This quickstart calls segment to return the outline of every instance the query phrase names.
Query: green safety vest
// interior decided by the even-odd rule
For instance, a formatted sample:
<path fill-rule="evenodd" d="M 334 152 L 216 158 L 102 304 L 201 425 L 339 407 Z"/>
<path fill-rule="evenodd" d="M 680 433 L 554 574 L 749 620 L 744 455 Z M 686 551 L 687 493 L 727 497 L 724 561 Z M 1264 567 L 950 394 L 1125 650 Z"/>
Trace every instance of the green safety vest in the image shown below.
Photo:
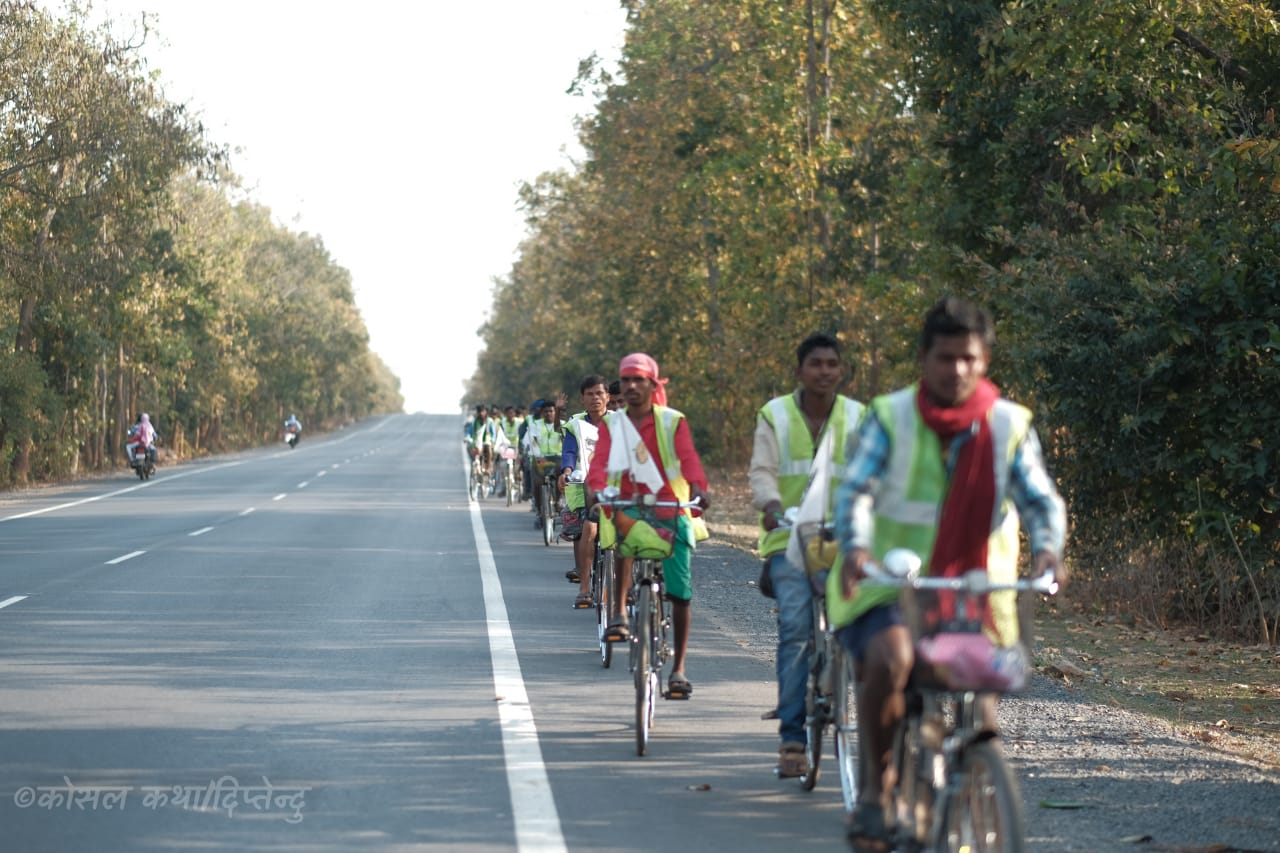
<path fill-rule="evenodd" d="M 919 555 L 926 570 L 929 565 L 941 511 L 949 485 L 944 460 L 946 451 L 935 433 L 925 425 L 916 405 L 917 385 L 875 399 L 870 406 L 889 436 L 891 451 L 874 501 L 872 558 L 879 563 L 891 548 L 907 548 Z M 1017 575 L 1019 518 L 1008 492 L 1013 458 L 1030 429 L 1031 411 L 1007 400 L 999 399 L 987 416 L 992 427 L 995 493 L 988 545 L 988 572 L 994 582 L 1013 580 Z M 860 587 L 848 601 L 840 594 L 839 572 L 832 572 L 827 582 L 828 619 L 833 628 L 843 627 L 871 608 L 894 601 L 898 591 L 888 588 Z M 1002 637 L 1017 637 L 1016 613 L 1011 593 L 991 596 L 996 627 Z"/>
<path fill-rule="evenodd" d="M 832 478 L 827 493 L 832 496 L 843 472 L 847 435 L 856 429 L 864 409 L 863 404 L 839 394 L 816 445 L 798 403 L 798 392 L 772 399 L 759 410 L 758 416 L 769 423 L 776 437 L 779 453 L 778 486 L 783 509 L 799 506 L 808 483 L 811 466 L 819 444 L 828 431 L 834 431 L 832 458 Z M 786 550 L 790 534 L 787 528 L 765 531 L 761 514 L 757 548 L 762 558 Z M 833 508 L 829 502 L 827 517 L 829 521 Z"/>
<path fill-rule="evenodd" d="M 656 405 L 652 408 L 659 451 L 659 460 L 663 475 L 680 502 L 687 501 L 690 493 L 690 486 L 683 476 L 680 462 L 674 447 L 674 436 L 680 420 L 684 418 L 683 413 L 668 407 Z M 599 534 L 600 548 L 610 548 L 616 541 L 616 529 L 610 519 L 602 512 L 599 521 Z M 624 408 L 606 414 L 605 422 L 610 430 L 611 442 L 616 441 L 621 429 L 621 419 L 628 417 Z M 621 487 L 624 471 L 609 471 L 607 477 L 607 485 Z M 605 459 L 600 462 L 607 465 L 609 460 Z M 680 512 L 687 514 L 687 509 Z"/>
<path fill-rule="evenodd" d="M 561 454 L 562 438 L 560 431 L 555 428 L 553 423 L 549 423 L 541 419 L 532 422 L 529 428 L 532 433 L 532 443 L 534 454 L 541 457 L 556 456 Z"/>

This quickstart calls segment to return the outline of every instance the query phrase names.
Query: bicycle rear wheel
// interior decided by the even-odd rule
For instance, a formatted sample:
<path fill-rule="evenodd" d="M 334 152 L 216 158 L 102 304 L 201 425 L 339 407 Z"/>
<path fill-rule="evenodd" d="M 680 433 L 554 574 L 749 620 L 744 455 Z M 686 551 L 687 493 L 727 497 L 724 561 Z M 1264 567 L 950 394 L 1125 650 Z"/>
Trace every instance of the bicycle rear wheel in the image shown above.
<path fill-rule="evenodd" d="M 516 479 L 514 475 L 515 468 L 512 460 L 507 459 L 505 463 L 504 476 L 505 478 L 506 506 L 512 506 L 515 500 Z"/>
<path fill-rule="evenodd" d="M 952 853 L 1023 853 L 1025 835 L 1019 786 L 996 742 L 988 740 L 966 747 L 961 758 L 958 784 L 946 803 L 940 849 Z"/>
<path fill-rule="evenodd" d="M 656 635 L 655 615 L 656 611 L 650 586 L 644 583 L 639 590 L 636 602 L 637 620 L 632 623 L 635 630 L 633 635 L 634 671 L 636 694 L 636 747 L 638 757 L 646 754 L 654 713 L 655 699 L 658 677 L 653 656 L 653 646 Z M 637 560 L 637 572 L 642 568 Z"/>
<path fill-rule="evenodd" d="M 841 649 L 837 659 L 831 662 L 834 674 L 832 709 L 835 732 L 835 756 L 840 775 L 842 795 L 847 813 L 852 813 L 858 799 L 858 793 L 861 782 L 861 754 L 856 713 L 857 685 L 854 660 Z"/>

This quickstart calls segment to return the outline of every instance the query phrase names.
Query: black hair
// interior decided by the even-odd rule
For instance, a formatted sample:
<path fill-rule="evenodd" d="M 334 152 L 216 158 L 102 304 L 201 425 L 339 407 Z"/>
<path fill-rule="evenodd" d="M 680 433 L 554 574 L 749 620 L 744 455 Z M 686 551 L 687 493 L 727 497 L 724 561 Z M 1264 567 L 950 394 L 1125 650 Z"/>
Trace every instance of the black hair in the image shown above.
<path fill-rule="evenodd" d="M 816 349 L 832 349 L 839 358 L 841 352 L 840 345 L 837 339 L 832 335 L 819 332 L 810 335 L 803 340 L 797 348 L 797 367 L 803 366 L 805 360 L 810 353 Z"/>
<path fill-rule="evenodd" d="M 928 352 L 935 339 L 940 336 L 977 335 L 987 350 L 991 349 L 995 342 L 995 331 L 991 316 L 987 310 L 975 304 L 958 297 L 948 296 L 938 301 L 925 316 L 920 339 L 921 352 Z"/>
<path fill-rule="evenodd" d="M 596 374 L 591 374 L 582 378 L 579 385 L 579 389 L 580 393 L 584 393 L 588 389 L 600 385 L 608 385 L 608 381 L 603 376 Z"/>
<path fill-rule="evenodd" d="M 608 384 L 608 392 L 610 396 L 619 396 L 621 393 L 620 380 L 614 380 Z"/>

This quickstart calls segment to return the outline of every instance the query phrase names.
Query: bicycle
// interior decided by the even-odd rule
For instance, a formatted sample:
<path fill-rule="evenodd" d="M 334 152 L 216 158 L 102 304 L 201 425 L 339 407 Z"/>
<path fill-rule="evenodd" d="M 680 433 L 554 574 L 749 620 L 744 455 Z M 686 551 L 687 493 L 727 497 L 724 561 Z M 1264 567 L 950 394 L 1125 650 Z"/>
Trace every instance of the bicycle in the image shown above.
<path fill-rule="evenodd" d="M 609 668 L 612 662 L 613 642 L 606 639 L 609 617 L 609 604 L 620 592 L 617 588 L 618 580 L 616 570 L 617 553 L 615 548 L 601 548 L 598 535 L 594 543 L 593 560 L 591 570 L 591 595 L 597 618 L 597 637 L 603 668 Z"/>
<path fill-rule="evenodd" d="M 911 551 L 896 549 L 885 555 L 883 568 L 868 565 L 866 583 L 900 588 L 900 605 L 916 646 L 917 660 L 906 689 L 906 714 L 894 735 L 893 761 L 896 772 L 894 846 L 898 851 L 998 851 L 1020 853 L 1025 840 L 1021 796 L 1017 780 L 999 748 L 997 734 L 984 724 L 979 703 L 983 697 L 1022 690 L 1030 673 L 1030 614 L 1020 613 L 1018 637 L 997 636 L 1006 643 L 996 646 L 984 627 L 992 613 L 993 594 L 1015 604 L 1018 592 L 1052 595 L 1058 590 L 1052 571 L 1032 579 L 992 583 L 984 570 L 973 570 L 960 577 L 937 578 L 919 575 L 921 559 Z"/>
<path fill-rule="evenodd" d="M 797 536 L 811 588 L 812 626 L 807 648 L 810 663 L 806 687 L 805 703 L 806 755 L 810 770 L 799 778 L 802 790 L 812 791 L 818 781 L 825 737 L 828 729 L 833 731 L 833 745 L 840 772 L 842 792 L 847 804 L 856 800 L 857 782 L 856 715 L 845 671 L 846 663 L 843 648 L 827 624 L 825 587 L 826 572 L 830 570 L 835 546 L 833 525 L 822 522 L 803 522 L 794 525 L 793 535 Z"/>
<path fill-rule="evenodd" d="M 826 573 L 834 563 L 834 526 L 827 522 L 796 522 L 797 508 L 790 508 L 779 522 L 779 527 L 790 528 L 797 538 L 811 590 L 811 631 L 806 646 L 809 663 L 805 697 L 806 758 L 810 769 L 799 778 L 801 790 L 812 791 L 818 781 L 826 731 L 830 728 L 846 809 L 851 811 L 856 801 L 860 771 L 855 699 L 856 681 L 852 658 L 846 660 L 843 647 L 829 628 L 826 611 Z M 777 719 L 775 711 L 765 715 L 766 719 Z"/>
<path fill-rule="evenodd" d="M 512 506 L 517 499 L 519 473 L 517 469 L 518 454 L 515 448 L 510 446 L 504 447 L 501 452 L 504 488 L 507 506 Z"/>
<path fill-rule="evenodd" d="M 559 521 L 559 496 L 557 476 L 560 456 L 551 456 L 536 460 L 534 464 L 540 476 L 540 487 L 538 491 L 537 518 L 538 527 L 542 532 L 544 545 L 549 546 L 555 543 L 558 537 L 555 532 L 555 526 Z"/>
<path fill-rule="evenodd" d="M 482 460 L 479 455 L 472 455 L 468 485 L 468 497 L 478 503 L 482 500 L 485 489 L 485 480 Z"/>
<path fill-rule="evenodd" d="M 623 510 L 634 510 L 638 517 L 633 517 L 635 525 L 646 524 L 650 535 L 633 537 L 620 528 L 617 552 L 621 557 L 634 557 L 633 570 L 630 653 L 629 668 L 635 679 L 636 747 L 638 757 L 646 754 L 658 695 L 671 699 L 672 695 L 660 689 L 661 670 L 674 654 L 670 644 L 671 618 L 667 611 L 663 578 L 663 560 L 671 554 L 673 543 L 656 532 L 656 508 L 698 508 L 701 502 L 658 501 L 652 493 L 622 500 L 616 488 L 610 487 L 597 495 L 598 505 L 613 508 L 617 517 L 621 517 Z"/>

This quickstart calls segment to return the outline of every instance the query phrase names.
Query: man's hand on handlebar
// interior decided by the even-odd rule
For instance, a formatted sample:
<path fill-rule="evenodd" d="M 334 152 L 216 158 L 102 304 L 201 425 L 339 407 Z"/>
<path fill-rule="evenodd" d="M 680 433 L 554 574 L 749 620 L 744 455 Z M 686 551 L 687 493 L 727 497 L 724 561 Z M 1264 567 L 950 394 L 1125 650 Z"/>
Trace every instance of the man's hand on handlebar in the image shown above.
<path fill-rule="evenodd" d="M 710 505 L 709 497 L 701 488 L 694 484 L 690 484 L 690 501 L 699 500 L 701 512 L 706 512 Z"/>
<path fill-rule="evenodd" d="M 1052 570 L 1054 574 L 1054 579 L 1060 589 L 1065 587 L 1069 576 L 1069 571 L 1064 562 L 1051 552 L 1045 551 L 1040 551 L 1035 554 L 1034 563 L 1036 576 L 1043 575 L 1045 571 Z"/>
<path fill-rule="evenodd" d="M 858 581 L 865 577 L 864 566 L 871 561 L 870 552 L 862 548 L 855 548 L 847 553 L 841 567 L 841 594 L 844 599 L 850 599 L 855 592 Z"/>
<path fill-rule="evenodd" d="M 767 531 L 772 531 L 778 528 L 783 517 L 783 507 L 780 501 L 773 500 L 766 504 L 762 511 L 762 526 Z"/>

